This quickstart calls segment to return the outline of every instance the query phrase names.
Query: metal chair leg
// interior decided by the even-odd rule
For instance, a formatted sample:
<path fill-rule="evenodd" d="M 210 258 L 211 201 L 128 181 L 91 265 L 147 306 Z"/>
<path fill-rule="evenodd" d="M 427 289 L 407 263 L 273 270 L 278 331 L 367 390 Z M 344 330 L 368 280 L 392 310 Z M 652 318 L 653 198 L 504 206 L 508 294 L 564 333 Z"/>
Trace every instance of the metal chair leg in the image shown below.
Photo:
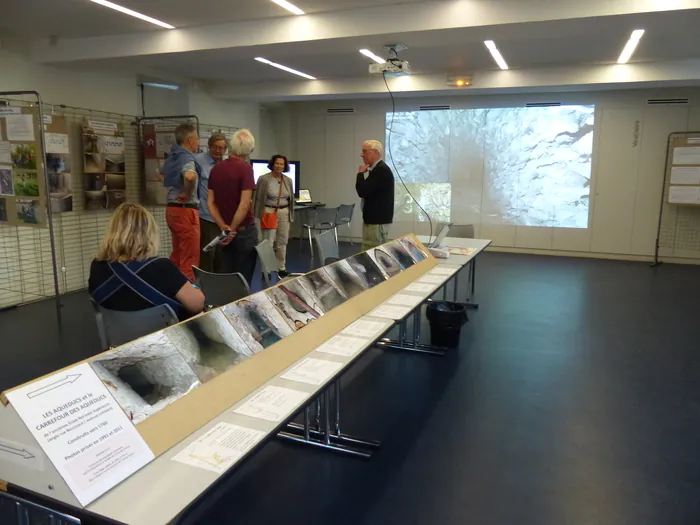
<path fill-rule="evenodd" d="M 308 228 L 308 237 L 310 249 L 311 257 L 312 259 L 314 255 L 313 246 L 311 228 Z"/>

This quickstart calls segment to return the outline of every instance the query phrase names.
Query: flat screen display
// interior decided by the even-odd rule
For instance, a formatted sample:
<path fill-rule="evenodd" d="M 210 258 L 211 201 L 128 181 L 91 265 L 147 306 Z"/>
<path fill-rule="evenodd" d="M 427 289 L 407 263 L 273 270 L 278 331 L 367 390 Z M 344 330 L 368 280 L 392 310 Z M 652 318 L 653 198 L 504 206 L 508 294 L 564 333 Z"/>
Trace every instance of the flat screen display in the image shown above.
<path fill-rule="evenodd" d="M 300 178 L 300 161 L 289 161 L 290 171 L 284 174 L 291 178 L 293 186 L 294 193 L 297 198 L 299 194 Z M 255 182 L 257 183 L 260 177 L 270 172 L 270 169 L 268 168 L 269 160 L 261 160 L 252 160 L 251 163 L 253 167 Z"/>

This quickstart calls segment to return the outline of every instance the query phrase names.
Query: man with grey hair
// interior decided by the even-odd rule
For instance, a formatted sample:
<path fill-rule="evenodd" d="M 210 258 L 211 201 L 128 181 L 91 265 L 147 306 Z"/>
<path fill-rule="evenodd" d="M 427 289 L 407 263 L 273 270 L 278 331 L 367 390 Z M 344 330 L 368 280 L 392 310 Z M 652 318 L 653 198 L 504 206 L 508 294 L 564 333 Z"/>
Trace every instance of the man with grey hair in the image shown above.
<path fill-rule="evenodd" d="M 383 148 L 381 142 L 374 140 L 368 140 L 363 143 L 361 157 L 365 163 L 359 167 L 356 179 L 356 190 L 359 197 L 363 199 L 363 247 L 365 251 L 371 248 L 388 242 L 389 226 L 393 221 L 394 209 L 394 176 L 388 165 L 381 159 L 383 155 Z"/>
<path fill-rule="evenodd" d="M 190 280 L 194 281 L 192 266 L 198 266 L 200 262 L 200 240 L 198 181 L 200 174 L 200 168 L 196 163 L 195 153 L 199 152 L 199 139 L 197 129 L 194 125 L 187 123 L 178 126 L 175 130 L 176 143 L 172 145 L 171 151 L 161 170 L 164 177 L 163 182 L 167 192 L 166 222 L 171 232 L 172 240 L 172 251 L 170 259 Z"/>
<path fill-rule="evenodd" d="M 218 163 L 222 161 L 227 149 L 227 141 L 225 135 L 221 133 L 213 133 L 208 140 L 208 150 L 196 156 L 196 160 L 200 169 L 199 188 L 200 207 L 199 212 L 200 234 L 200 246 L 202 250 L 216 237 L 221 233 L 209 211 L 208 204 L 208 196 L 209 178 L 213 167 Z M 200 252 L 200 268 L 209 272 L 214 272 L 215 268 L 214 265 L 217 249 L 209 252 Z"/>
<path fill-rule="evenodd" d="M 252 210 L 252 195 L 255 188 L 253 169 L 248 160 L 255 147 L 255 138 L 249 130 L 242 129 L 234 133 L 230 143 L 231 157 L 215 165 L 210 174 L 208 190 L 208 206 L 210 214 L 221 231 L 230 232 L 228 238 L 221 243 L 220 253 L 215 262 L 217 273 L 241 273 L 250 285 L 254 273 L 256 262 L 255 246 L 258 238 Z"/>

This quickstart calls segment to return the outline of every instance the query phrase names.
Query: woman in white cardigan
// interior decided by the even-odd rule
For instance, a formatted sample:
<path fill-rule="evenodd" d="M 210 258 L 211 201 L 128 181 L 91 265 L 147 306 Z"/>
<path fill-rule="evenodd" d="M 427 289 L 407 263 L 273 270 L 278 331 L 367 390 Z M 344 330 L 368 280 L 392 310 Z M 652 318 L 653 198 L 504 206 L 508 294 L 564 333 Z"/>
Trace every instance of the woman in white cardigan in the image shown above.
<path fill-rule="evenodd" d="M 291 222 L 294 218 L 294 206 L 295 202 L 292 179 L 285 175 L 290 169 L 288 159 L 281 155 L 274 155 L 268 165 L 271 172 L 260 177 L 257 183 L 254 207 L 254 212 L 257 224 L 261 227 L 261 219 L 263 214 L 277 214 L 277 229 L 261 229 L 261 239 L 270 241 L 273 245 L 279 268 L 280 278 L 288 275 L 286 268 L 286 254 Z"/>

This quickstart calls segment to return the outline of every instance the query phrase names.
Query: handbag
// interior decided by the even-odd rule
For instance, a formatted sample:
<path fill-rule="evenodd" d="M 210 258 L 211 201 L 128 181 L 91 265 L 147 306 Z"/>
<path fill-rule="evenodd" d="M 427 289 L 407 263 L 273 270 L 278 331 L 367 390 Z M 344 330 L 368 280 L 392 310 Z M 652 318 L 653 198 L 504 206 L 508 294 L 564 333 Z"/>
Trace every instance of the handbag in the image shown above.
<path fill-rule="evenodd" d="M 273 213 L 262 213 L 260 222 L 261 228 L 264 230 L 277 229 L 278 225 L 278 218 L 277 214 L 279 207 L 279 203 L 280 203 L 283 184 L 285 183 L 283 178 L 280 178 L 279 185 L 280 183 L 280 187 L 275 210 Z"/>

